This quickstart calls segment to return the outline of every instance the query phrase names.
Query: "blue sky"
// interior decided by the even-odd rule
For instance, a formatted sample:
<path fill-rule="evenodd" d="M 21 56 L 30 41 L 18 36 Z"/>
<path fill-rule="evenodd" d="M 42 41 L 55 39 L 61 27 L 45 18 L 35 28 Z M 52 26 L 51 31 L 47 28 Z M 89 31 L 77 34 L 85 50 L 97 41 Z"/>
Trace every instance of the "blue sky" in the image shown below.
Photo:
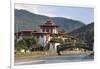
<path fill-rule="evenodd" d="M 61 6 L 55 6 L 43 5 L 39 5 L 25 4 L 15 4 L 15 8 L 18 9 L 24 9 L 33 13 L 40 14 L 40 15 L 44 15 L 52 17 L 62 17 L 72 19 L 81 21 L 85 23 L 85 24 L 89 24 L 89 23 L 94 21 L 94 9 L 92 8 L 79 7 L 75 7 Z"/>

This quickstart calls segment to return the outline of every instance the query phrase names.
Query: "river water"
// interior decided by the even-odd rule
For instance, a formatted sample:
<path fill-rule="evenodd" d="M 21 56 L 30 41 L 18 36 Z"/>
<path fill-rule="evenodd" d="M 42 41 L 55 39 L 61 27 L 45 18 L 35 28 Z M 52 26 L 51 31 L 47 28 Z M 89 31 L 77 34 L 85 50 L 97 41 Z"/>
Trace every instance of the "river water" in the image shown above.
<path fill-rule="evenodd" d="M 75 62 L 84 61 L 89 61 L 93 60 L 93 56 L 89 56 L 80 55 L 76 56 L 54 56 L 50 57 L 40 58 L 40 60 L 45 60 L 44 64 L 45 63 L 58 63 L 69 62 L 73 62 L 77 61 Z"/>
<path fill-rule="evenodd" d="M 74 56 L 51 56 L 38 58 L 16 58 L 15 61 L 15 65 L 28 65 L 39 64 L 43 64 L 54 63 L 58 63 L 71 62 L 75 62 L 88 61 L 93 61 L 94 59 L 94 57 L 92 56 L 80 55 L 76 55 Z"/>

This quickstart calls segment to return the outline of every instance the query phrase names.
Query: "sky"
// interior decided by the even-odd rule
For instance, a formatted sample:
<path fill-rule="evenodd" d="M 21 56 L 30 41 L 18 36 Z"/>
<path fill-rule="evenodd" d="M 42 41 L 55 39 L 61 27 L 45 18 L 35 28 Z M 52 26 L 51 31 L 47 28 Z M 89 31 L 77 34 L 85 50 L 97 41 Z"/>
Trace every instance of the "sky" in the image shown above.
<path fill-rule="evenodd" d="M 33 13 L 47 16 L 52 17 L 62 17 L 71 19 L 78 20 L 86 24 L 88 24 L 92 22 L 94 22 L 94 8 L 79 7 L 75 7 L 61 6 L 55 6 L 45 5 L 31 4 L 17 4 L 16 2 L 15 7 L 15 9 L 23 9 Z"/>

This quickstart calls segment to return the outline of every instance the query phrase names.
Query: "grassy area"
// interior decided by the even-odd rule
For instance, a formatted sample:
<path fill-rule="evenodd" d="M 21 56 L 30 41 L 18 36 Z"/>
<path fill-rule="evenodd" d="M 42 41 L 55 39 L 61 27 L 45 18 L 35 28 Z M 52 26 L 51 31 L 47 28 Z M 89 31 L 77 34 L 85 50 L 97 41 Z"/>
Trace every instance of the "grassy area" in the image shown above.
<path fill-rule="evenodd" d="M 21 53 L 17 52 L 15 56 L 16 57 L 22 58 L 21 57 L 23 58 L 32 57 L 40 57 L 49 56 L 53 56 L 58 54 L 56 52 L 46 51 L 34 51 L 36 52 L 26 53 Z"/>
<path fill-rule="evenodd" d="M 19 53 L 17 52 L 15 56 L 17 58 L 31 58 L 31 57 L 35 58 L 39 57 L 52 56 L 57 56 L 57 53 L 54 51 L 34 51 L 36 52 L 26 53 Z M 61 51 L 62 55 L 69 56 L 70 55 L 74 55 L 87 54 L 91 53 L 91 51 L 84 52 L 76 51 L 62 51 L 62 53 Z"/>

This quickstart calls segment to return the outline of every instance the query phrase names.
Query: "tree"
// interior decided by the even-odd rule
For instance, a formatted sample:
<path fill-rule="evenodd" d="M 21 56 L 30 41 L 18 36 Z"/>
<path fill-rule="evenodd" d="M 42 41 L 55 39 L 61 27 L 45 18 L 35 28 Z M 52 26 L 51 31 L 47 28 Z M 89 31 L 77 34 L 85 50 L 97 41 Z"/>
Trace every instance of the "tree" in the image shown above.
<path fill-rule="evenodd" d="M 36 44 L 34 45 L 38 44 L 38 40 L 34 37 L 30 38 L 24 38 L 24 39 L 17 42 L 15 40 L 15 49 L 18 51 L 22 50 L 20 49 L 25 49 L 26 50 L 30 49 L 33 44 Z"/>
<path fill-rule="evenodd" d="M 54 37 L 49 41 L 52 43 L 63 43 L 63 40 L 60 38 Z"/>
<path fill-rule="evenodd" d="M 27 50 L 28 48 L 26 42 L 23 40 L 21 40 L 15 44 L 15 48 L 18 52 L 19 51 L 22 49 L 23 49 Z"/>

